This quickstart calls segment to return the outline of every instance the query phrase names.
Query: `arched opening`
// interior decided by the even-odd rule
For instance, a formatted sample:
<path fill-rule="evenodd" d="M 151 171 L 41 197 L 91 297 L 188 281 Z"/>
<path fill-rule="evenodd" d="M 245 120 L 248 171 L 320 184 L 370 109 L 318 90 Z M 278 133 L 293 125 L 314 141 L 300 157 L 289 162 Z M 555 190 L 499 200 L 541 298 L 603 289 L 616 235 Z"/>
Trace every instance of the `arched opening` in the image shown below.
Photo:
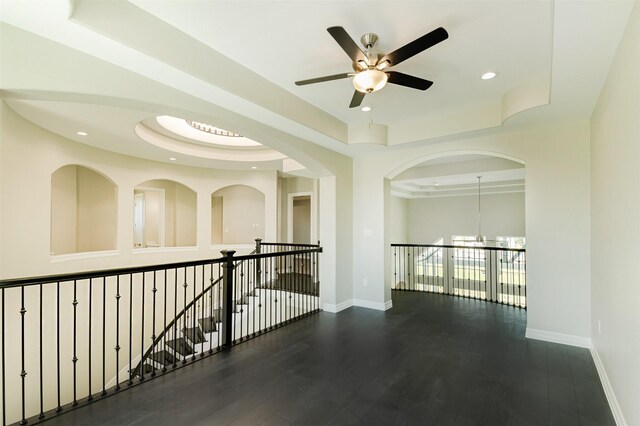
<path fill-rule="evenodd" d="M 484 235 L 489 243 L 499 239 L 506 241 L 506 237 L 525 237 L 524 195 L 525 185 L 525 165 L 513 160 L 480 153 L 468 153 L 429 158 L 418 163 L 396 175 L 391 181 L 392 215 L 397 216 L 391 221 L 396 224 L 406 220 L 407 236 L 398 233 L 406 227 L 396 227 L 395 239 L 403 239 L 410 243 L 441 241 L 446 245 Z M 404 210 L 408 213 L 406 217 L 397 214 Z"/>
<path fill-rule="evenodd" d="M 211 240 L 214 245 L 249 244 L 257 238 L 263 239 L 265 234 L 265 195 L 255 188 L 245 185 L 231 185 L 220 189 L 211 194 Z"/>
<path fill-rule="evenodd" d="M 134 237 L 134 248 L 177 247 L 196 246 L 197 222 L 196 206 L 197 197 L 196 193 L 184 185 L 174 181 L 161 179 L 144 181 L 134 188 L 134 225 L 133 229 Z"/>
<path fill-rule="evenodd" d="M 525 253 L 520 251 L 526 247 L 525 210 L 525 168 L 522 162 L 489 153 L 473 152 L 454 152 L 447 155 L 436 155 L 413 161 L 411 166 L 395 172 L 390 182 L 389 213 L 387 232 L 391 242 L 392 270 L 391 288 L 438 292 L 497 301 L 518 306 L 526 306 Z"/>
<path fill-rule="evenodd" d="M 51 218 L 50 251 L 52 255 L 59 255 L 75 253 L 111 250 L 116 249 L 117 231 L 117 187 L 113 182 L 98 172 L 79 165 L 65 165 L 51 174 Z"/>

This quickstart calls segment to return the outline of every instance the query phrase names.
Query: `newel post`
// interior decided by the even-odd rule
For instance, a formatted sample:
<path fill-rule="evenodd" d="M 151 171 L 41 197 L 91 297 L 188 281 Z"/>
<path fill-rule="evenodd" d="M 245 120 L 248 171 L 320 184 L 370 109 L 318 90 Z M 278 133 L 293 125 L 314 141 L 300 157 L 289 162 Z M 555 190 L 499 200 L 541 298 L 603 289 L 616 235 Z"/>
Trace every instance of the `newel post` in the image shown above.
<path fill-rule="evenodd" d="M 255 272 L 256 280 L 256 288 L 261 288 L 262 283 L 261 270 L 261 260 L 259 257 L 255 262 L 256 274 Z M 261 254 L 261 245 L 262 239 L 258 238 L 254 240 L 256 241 L 255 252 L 257 254 Z"/>
<path fill-rule="evenodd" d="M 234 264 L 234 258 L 235 250 L 222 250 L 221 253 L 226 260 L 223 264 L 223 300 L 224 300 L 222 316 L 224 319 L 222 325 L 223 347 L 230 348 L 233 342 L 233 296 L 234 274 L 235 265 Z"/>

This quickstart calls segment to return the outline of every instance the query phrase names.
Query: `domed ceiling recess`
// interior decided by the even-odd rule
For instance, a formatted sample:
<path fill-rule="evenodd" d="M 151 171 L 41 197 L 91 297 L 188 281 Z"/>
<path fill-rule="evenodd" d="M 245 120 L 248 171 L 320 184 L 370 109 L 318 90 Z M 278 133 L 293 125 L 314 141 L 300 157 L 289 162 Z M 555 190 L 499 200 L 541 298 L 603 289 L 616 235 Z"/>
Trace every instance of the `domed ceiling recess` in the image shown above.
<path fill-rule="evenodd" d="M 199 121 L 163 115 L 143 120 L 135 126 L 135 132 L 143 140 L 158 147 L 178 153 L 191 156 L 228 161 L 269 161 L 286 159 L 285 155 L 248 138 L 229 130 L 223 129 L 212 124 Z"/>

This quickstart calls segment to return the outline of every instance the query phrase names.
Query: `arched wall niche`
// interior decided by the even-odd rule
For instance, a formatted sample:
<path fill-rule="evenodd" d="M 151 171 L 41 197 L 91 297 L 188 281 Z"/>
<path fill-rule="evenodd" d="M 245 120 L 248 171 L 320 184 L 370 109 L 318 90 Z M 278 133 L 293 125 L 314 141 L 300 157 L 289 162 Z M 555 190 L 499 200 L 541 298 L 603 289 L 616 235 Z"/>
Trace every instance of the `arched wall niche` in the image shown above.
<path fill-rule="evenodd" d="M 134 248 L 184 247 L 197 246 L 197 195 L 195 191 L 176 181 L 165 179 L 154 179 L 142 182 L 134 187 L 133 235 Z"/>
<path fill-rule="evenodd" d="M 211 244 L 219 245 L 252 244 L 256 238 L 265 239 L 265 194 L 253 187 L 247 185 L 237 184 L 221 188 L 211 194 Z"/>
<path fill-rule="evenodd" d="M 71 164 L 60 167 L 51 174 L 51 220 L 50 249 L 51 255 L 62 255 L 66 254 L 112 250 L 117 249 L 117 187 L 113 181 L 100 172 L 84 166 L 75 164 Z"/>

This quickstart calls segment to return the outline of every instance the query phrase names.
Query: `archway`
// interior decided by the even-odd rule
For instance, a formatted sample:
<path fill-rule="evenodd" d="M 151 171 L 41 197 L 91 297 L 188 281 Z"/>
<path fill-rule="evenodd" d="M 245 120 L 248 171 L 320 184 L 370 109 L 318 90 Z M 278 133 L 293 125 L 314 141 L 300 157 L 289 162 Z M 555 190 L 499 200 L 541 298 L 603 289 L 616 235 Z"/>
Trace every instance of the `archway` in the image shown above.
<path fill-rule="evenodd" d="M 391 242 L 390 255 L 391 260 L 387 282 L 390 288 L 444 293 L 484 299 L 526 307 L 525 254 L 517 250 L 525 248 L 525 163 L 512 157 L 481 151 L 452 151 L 415 159 L 389 173 L 392 178 L 385 195 L 389 213 L 385 220 L 386 240 Z"/>

